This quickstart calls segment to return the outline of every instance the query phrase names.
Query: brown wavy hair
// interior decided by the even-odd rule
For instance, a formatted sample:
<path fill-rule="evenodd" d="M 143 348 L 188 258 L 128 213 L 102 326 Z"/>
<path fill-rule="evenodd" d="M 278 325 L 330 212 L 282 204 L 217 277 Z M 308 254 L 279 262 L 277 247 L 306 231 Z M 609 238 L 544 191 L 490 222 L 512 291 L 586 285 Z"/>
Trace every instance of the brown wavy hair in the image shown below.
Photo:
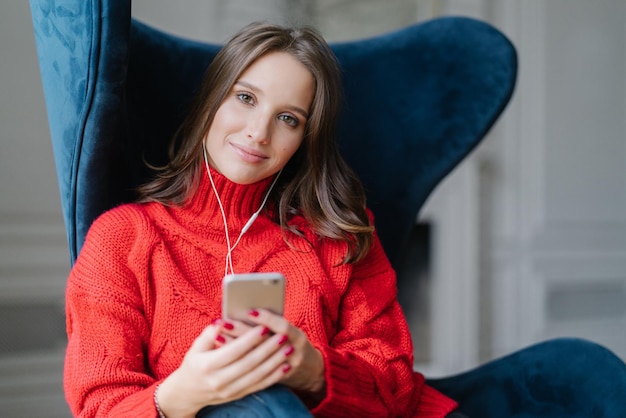
<path fill-rule="evenodd" d="M 217 110 L 241 74 L 256 60 L 271 52 L 285 52 L 294 57 L 310 71 L 315 81 L 315 91 L 301 146 L 286 165 L 270 198 L 271 206 L 278 209 L 275 216 L 282 229 L 303 236 L 289 221 L 294 215 L 302 215 L 319 236 L 347 242 L 348 250 L 343 263 L 353 263 L 363 258 L 370 248 L 374 229 L 366 212 L 365 194 L 359 180 L 340 155 L 335 135 L 336 123 L 342 99 L 341 74 L 335 57 L 327 43 L 317 31 L 309 27 L 291 28 L 256 22 L 245 27 L 226 43 L 209 66 L 188 115 L 175 134 L 171 145 L 169 164 L 157 169 L 158 174 L 155 179 L 139 188 L 139 202 L 157 201 L 166 204 L 180 205 L 196 191 L 202 171 L 202 142 L 208 132 Z"/>

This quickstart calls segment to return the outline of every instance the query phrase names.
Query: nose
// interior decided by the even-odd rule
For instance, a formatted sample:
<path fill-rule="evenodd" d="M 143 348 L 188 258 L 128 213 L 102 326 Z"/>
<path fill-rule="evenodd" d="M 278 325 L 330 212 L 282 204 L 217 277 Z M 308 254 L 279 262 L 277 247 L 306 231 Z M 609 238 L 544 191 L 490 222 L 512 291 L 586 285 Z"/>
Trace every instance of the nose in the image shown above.
<path fill-rule="evenodd" d="M 247 137 L 256 142 L 263 143 L 267 143 L 270 141 L 271 133 L 271 124 L 272 118 L 263 114 L 259 114 L 251 118 L 247 126 Z"/>

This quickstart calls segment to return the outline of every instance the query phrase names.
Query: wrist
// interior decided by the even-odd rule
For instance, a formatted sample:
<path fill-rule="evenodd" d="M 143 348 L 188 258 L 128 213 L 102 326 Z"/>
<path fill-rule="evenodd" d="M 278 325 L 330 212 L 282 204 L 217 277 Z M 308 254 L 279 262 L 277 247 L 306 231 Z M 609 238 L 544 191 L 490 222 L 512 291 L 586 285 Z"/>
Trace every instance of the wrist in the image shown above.
<path fill-rule="evenodd" d="M 179 391 L 175 382 L 175 372 L 167 378 L 155 388 L 154 397 L 154 404 L 159 418 L 194 418 L 197 411 L 193 410 L 182 400 L 178 396 Z"/>
<path fill-rule="evenodd" d="M 317 365 L 316 369 L 315 378 L 311 380 L 311 384 L 309 390 L 312 393 L 322 395 L 324 394 L 326 389 L 325 370 L 325 366 L 324 357 L 319 349 L 315 349 L 317 356 Z"/>
<path fill-rule="evenodd" d="M 161 409 L 158 397 L 158 393 L 160 388 L 160 384 L 155 387 L 153 398 L 154 404 L 157 412 L 158 418 L 167 418 L 166 416 Z"/>

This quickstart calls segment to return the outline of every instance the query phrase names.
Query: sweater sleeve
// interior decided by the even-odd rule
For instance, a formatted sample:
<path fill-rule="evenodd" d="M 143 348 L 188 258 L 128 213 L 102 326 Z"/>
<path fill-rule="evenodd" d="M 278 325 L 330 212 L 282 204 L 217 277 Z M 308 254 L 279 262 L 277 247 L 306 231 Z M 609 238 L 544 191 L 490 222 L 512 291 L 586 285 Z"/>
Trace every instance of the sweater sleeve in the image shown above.
<path fill-rule="evenodd" d="M 149 333 L 146 317 L 146 307 L 142 305 L 141 290 L 137 277 L 137 267 L 131 268 L 134 258 L 148 257 L 151 238 L 148 234 L 151 229 L 145 224 L 139 211 L 121 207 L 104 214 L 95 221 L 88 234 L 82 250 L 69 276 L 66 293 L 66 301 L 68 344 L 65 361 L 64 382 L 66 397 L 74 417 L 124 417 L 155 418 L 157 414 L 153 401 L 153 395 L 156 383 L 145 368 L 144 355 Z"/>
<path fill-rule="evenodd" d="M 338 325 L 340 330 L 327 346 L 318 347 L 324 356 L 326 369 L 326 398 L 312 411 L 317 416 L 339 417 L 366 416 L 416 416 L 428 418 L 442 418 L 455 407 L 456 403 L 425 385 L 423 375 L 413 372 L 413 351 L 411 338 L 405 318 L 397 299 L 396 280 L 395 273 L 388 260 L 376 235 L 373 245 L 366 258 L 354 266 L 353 273 L 342 301 Z"/>

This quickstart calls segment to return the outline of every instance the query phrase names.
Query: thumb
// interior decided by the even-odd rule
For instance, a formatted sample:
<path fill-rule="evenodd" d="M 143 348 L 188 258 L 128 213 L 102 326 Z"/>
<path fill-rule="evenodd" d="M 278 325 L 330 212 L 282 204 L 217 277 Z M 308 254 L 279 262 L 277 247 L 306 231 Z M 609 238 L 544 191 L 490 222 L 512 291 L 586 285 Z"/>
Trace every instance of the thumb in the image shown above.
<path fill-rule="evenodd" d="M 194 352 L 199 353 L 211 350 L 215 347 L 216 338 L 222 330 L 221 324 L 211 324 L 202 331 L 199 336 L 195 339 L 190 348 L 187 352 Z"/>

